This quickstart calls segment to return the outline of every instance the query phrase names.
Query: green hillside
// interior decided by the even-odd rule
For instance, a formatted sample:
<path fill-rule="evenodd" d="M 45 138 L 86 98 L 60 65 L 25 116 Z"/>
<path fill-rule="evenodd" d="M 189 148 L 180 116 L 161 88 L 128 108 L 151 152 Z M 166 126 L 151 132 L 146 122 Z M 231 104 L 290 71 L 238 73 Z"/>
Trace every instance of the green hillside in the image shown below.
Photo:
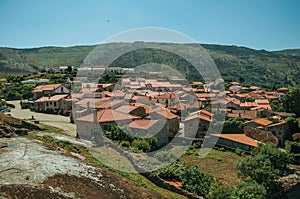
<path fill-rule="evenodd" d="M 206 49 L 213 59 L 222 74 L 223 78 L 230 80 L 240 80 L 244 79 L 246 83 L 262 86 L 266 88 L 291 87 L 300 87 L 300 50 L 296 49 L 277 51 L 271 52 L 263 50 L 255 50 L 244 47 L 217 45 L 213 45 L 203 44 L 202 46 Z M 79 66 L 87 55 L 96 46 L 75 46 L 73 47 L 47 47 L 27 49 L 0 48 L 0 75 L 34 72 L 47 67 L 53 66 L 55 67 L 65 65 Z M 124 55 L 113 62 L 112 65 L 126 67 L 133 67 L 141 64 L 150 62 L 163 63 L 175 68 L 184 74 L 190 80 L 201 80 L 200 76 L 196 74 L 192 66 L 180 57 L 165 51 L 152 49 L 141 49 Z M 112 54 L 112 50 L 121 49 L 129 45 L 134 45 L 131 43 L 113 43 L 103 45 L 97 49 L 101 53 Z M 194 53 L 196 44 L 167 44 L 157 43 L 154 45 L 173 45 L 181 49 L 182 45 L 188 45 L 189 52 Z"/>

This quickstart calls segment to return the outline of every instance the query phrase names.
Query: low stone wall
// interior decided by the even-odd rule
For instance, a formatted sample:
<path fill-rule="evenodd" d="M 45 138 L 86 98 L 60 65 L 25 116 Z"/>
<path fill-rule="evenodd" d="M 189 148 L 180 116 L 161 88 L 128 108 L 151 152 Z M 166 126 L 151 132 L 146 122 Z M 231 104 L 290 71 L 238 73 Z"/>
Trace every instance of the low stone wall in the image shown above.
<path fill-rule="evenodd" d="M 147 172 L 144 168 L 142 168 L 135 164 L 134 158 L 132 156 L 129 152 L 123 150 L 119 147 L 116 145 L 112 143 L 106 138 L 104 136 L 103 140 L 104 139 L 105 144 L 121 154 L 129 160 L 133 166 L 134 166 L 135 170 L 148 179 L 153 183 L 157 185 L 157 186 L 185 196 L 191 199 L 204 199 L 203 197 L 195 195 L 194 194 L 187 191 L 178 187 L 176 187 L 170 184 L 155 174 Z"/>
<path fill-rule="evenodd" d="M 199 196 L 196 195 L 178 187 L 172 185 L 167 182 L 156 175 L 151 173 L 142 173 L 142 175 L 146 177 L 148 179 L 153 183 L 157 185 L 158 186 L 171 191 L 185 196 L 190 199 L 204 199 L 203 197 Z"/>

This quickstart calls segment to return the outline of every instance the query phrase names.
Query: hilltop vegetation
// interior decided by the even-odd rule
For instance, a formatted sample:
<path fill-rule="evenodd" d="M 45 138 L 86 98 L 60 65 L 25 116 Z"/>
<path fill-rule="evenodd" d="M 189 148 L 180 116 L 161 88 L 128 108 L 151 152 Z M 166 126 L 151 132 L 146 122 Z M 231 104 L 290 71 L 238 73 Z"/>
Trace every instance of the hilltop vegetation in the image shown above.
<path fill-rule="evenodd" d="M 243 80 L 245 84 L 254 84 L 268 89 L 272 89 L 280 87 L 299 87 L 300 71 L 300 50 L 287 50 L 270 52 L 263 50 L 255 50 L 244 47 L 216 45 L 211 45 L 205 44 L 202 45 L 213 59 L 220 71 L 223 78 L 234 81 Z M 84 59 L 95 46 L 76 46 L 72 47 L 47 47 L 27 49 L 0 48 L 0 75 L 34 72 L 53 66 L 54 67 L 66 65 L 80 66 Z M 152 49 L 141 49 L 126 54 L 120 57 L 112 63 L 112 65 L 124 67 L 134 67 L 144 63 L 163 63 L 175 68 L 190 80 L 202 80 L 202 77 L 196 73 L 192 66 L 185 60 L 178 56 L 162 50 Z M 105 44 L 97 48 L 100 54 L 112 54 L 116 50 L 132 45 L 132 43 L 113 43 L 109 44 Z M 155 46 L 168 45 L 173 45 L 180 50 L 183 45 L 187 45 L 190 53 L 196 53 L 196 44 L 168 44 L 156 43 Z"/>

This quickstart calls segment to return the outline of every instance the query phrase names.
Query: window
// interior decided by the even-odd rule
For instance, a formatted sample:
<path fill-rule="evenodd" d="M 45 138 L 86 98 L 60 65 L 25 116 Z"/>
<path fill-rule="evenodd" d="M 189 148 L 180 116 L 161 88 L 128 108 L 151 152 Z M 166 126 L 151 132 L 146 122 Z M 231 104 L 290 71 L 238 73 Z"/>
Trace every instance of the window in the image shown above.
<path fill-rule="evenodd" d="M 54 102 L 54 103 L 55 108 L 57 103 L 55 102 Z"/>
<path fill-rule="evenodd" d="M 64 91 L 63 87 L 61 87 L 61 93 L 65 92 Z"/>

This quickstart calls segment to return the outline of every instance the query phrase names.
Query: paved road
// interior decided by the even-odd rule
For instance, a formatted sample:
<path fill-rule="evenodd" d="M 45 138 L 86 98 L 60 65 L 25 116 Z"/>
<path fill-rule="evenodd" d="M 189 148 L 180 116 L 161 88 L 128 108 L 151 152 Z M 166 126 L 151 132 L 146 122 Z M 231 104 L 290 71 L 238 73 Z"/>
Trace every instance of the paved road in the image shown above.
<path fill-rule="evenodd" d="M 49 125 L 62 129 L 67 134 L 71 136 L 75 136 L 76 134 L 76 125 L 71 123 L 70 122 L 70 118 L 68 117 L 63 116 L 59 115 L 47 114 L 42 113 L 32 112 L 28 109 L 21 109 L 20 103 L 19 102 L 21 101 L 8 101 L 8 103 L 15 105 L 15 109 L 11 109 L 10 115 L 14 117 L 22 119 L 31 119 L 33 115 L 35 119 L 39 121 L 43 124 Z"/>

